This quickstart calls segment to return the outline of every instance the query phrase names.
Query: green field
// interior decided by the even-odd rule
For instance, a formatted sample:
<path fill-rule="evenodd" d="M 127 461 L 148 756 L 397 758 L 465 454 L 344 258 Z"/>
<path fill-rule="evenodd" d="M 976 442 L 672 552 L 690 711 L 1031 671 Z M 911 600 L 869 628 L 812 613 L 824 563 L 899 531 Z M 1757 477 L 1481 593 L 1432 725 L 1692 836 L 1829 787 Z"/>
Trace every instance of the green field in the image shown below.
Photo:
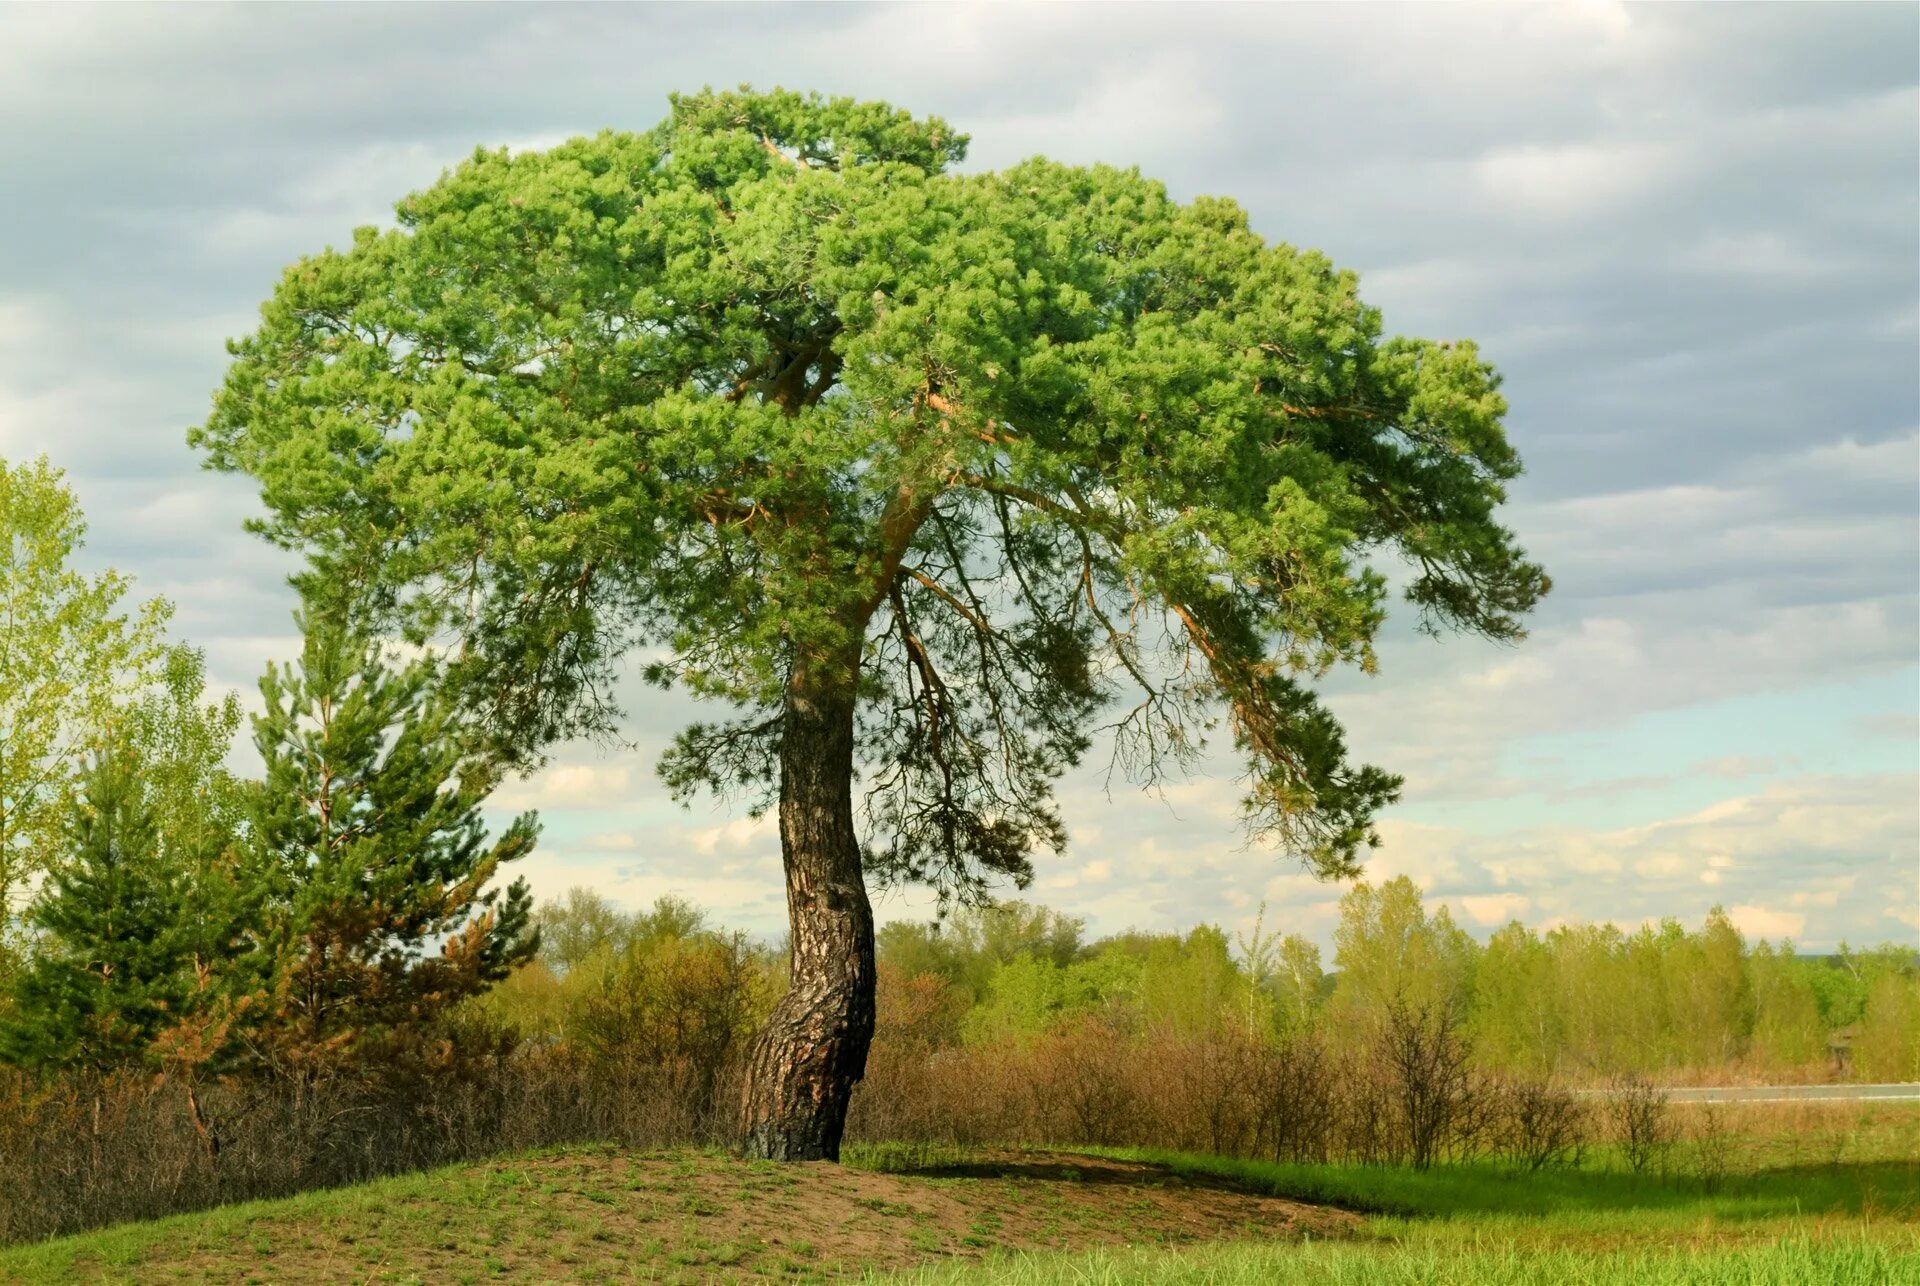
<path fill-rule="evenodd" d="M 1442 1167 L 1420 1174 L 1400 1167 L 1290 1166 L 1135 1149 L 1095 1150 L 1104 1155 L 1151 1161 L 1177 1174 L 1230 1180 L 1244 1187 L 1369 1213 L 1354 1237 L 1301 1244 L 1227 1244 L 1178 1250 L 1105 1248 L 1076 1255 L 1003 1255 L 976 1266 L 945 1265 L 894 1278 L 919 1283 L 1271 1282 L 1354 1283 L 1641 1283 L 1920 1283 L 1920 1164 L 1911 1148 L 1912 1113 L 1879 1115 L 1867 1137 L 1873 1159 L 1844 1165 L 1760 1164 L 1752 1172 L 1711 1183 L 1683 1177 L 1642 1179 L 1609 1167 L 1604 1153 L 1587 1166 L 1524 1176 L 1486 1165 Z M 1773 1137 L 1772 1150 L 1787 1152 L 1792 1141 Z"/>
<path fill-rule="evenodd" d="M 1911 1246 L 1903 1250 L 1862 1237 L 1795 1238 L 1772 1245 L 1607 1252 L 1529 1247 L 1504 1243 L 1496 1236 L 1466 1244 L 1417 1241 L 1389 1246 L 1325 1244 L 1300 1247 L 1222 1245 L 1177 1252 L 1095 1252 L 1072 1256 L 1039 1256 L 991 1261 L 972 1268 L 950 1267 L 897 1276 L 885 1280 L 929 1286 L 953 1282 L 1017 1286 L 1065 1283 L 1087 1286 L 1109 1283 L 1311 1283 L 1332 1286 L 1564 1286 L 1610 1283 L 1661 1286 L 1678 1283 L 1738 1286 L 1824 1286 L 1828 1284 L 1892 1284 L 1920 1281 L 1920 1269 Z"/>

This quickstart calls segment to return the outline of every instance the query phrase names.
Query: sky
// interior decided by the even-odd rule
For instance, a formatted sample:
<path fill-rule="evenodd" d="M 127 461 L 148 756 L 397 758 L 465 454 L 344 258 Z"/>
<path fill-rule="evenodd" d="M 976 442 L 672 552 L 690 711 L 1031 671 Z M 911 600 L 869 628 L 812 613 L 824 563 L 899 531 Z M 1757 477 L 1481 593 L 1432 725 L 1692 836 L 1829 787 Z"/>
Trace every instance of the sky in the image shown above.
<path fill-rule="evenodd" d="M 0 6 L 0 459 L 46 454 L 64 468 L 90 520 L 88 565 L 115 565 L 175 604 L 174 635 L 205 648 L 214 681 L 250 697 L 264 662 L 294 653 L 288 561 L 240 529 L 257 504 L 250 479 L 206 473 L 184 439 L 284 264 L 347 238 L 480 145 L 536 148 L 604 128 L 649 129 L 675 89 L 754 84 L 884 99 L 971 133 L 970 169 L 1033 156 L 1137 166 L 1180 197 L 1233 196 L 1267 238 L 1320 249 L 1356 272 L 1390 332 L 1476 339 L 1505 375 L 1509 433 L 1528 466 L 1505 516 L 1556 581 L 1524 644 L 1421 639 L 1402 613 L 1386 628 L 1378 676 L 1335 675 L 1324 689 L 1360 757 L 1406 775 L 1404 800 L 1385 814 L 1368 878 L 1408 875 L 1467 927 L 1702 916 L 1720 904 L 1746 933 L 1814 949 L 1920 938 L 1920 7 L 1905 5 L 1391 6 Z M 670 804 L 651 763 L 689 706 L 632 685 L 624 747 L 562 746 L 548 769 L 499 793 L 499 812 L 538 807 L 546 837 L 522 869 L 542 896 L 582 883 L 636 907 L 666 892 L 694 898 L 726 923 L 772 936 L 785 923 L 776 833 L 720 806 Z M 1106 932 L 1253 922 L 1329 942 L 1341 891 L 1240 836 L 1230 756 L 1154 795 L 1105 778 L 1098 753 L 1061 790 L 1072 842 L 1025 894 Z M 880 894 L 882 920 L 927 915 L 924 896 Z"/>

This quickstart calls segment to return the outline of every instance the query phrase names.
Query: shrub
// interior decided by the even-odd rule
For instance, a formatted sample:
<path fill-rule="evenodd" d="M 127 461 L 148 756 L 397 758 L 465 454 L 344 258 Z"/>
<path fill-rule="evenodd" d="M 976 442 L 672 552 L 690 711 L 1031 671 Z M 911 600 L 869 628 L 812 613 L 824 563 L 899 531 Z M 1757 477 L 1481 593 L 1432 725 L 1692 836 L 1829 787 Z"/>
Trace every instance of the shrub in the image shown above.
<path fill-rule="evenodd" d="M 1578 1163 L 1587 1122 L 1582 1104 L 1569 1090 L 1547 1081 L 1527 1080 L 1503 1085 L 1499 1094 L 1502 1150 L 1529 1173 L 1545 1168 Z"/>
<path fill-rule="evenodd" d="M 1668 1095 L 1643 1077 L 1631 1076 L 1615 1079 L 1605 1100 L 1611 1136 L 1631 1171 L 1636 1174 L 1645 1173 L 1655 1162 L 1663 1160 L 1675 1137 Z"/>
<path fill-rule="evenodd" d="M 1415 1169 L 1428 1169 L 1455 1140 L 1477 1133 L 1480 1100 L 1469 1065 L 1470 1050 L 1451 1006 L 1443 1002 L 1417 1005 L 1398 1000 L 1389 1005 L 1378 1039 L 1378 1056 L 1399 1112 L 1400 1152 Z"/>

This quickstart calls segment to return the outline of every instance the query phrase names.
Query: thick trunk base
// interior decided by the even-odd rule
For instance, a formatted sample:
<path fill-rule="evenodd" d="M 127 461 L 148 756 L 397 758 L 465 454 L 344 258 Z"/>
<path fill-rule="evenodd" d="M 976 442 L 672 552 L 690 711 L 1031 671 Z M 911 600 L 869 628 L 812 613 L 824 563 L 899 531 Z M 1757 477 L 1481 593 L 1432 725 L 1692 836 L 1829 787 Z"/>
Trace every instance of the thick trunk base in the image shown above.
<path fill-rule="evenodd" d="M 740 1126 L 741 1148 L 748 1157 L 785 1161 L 838 1160 L 849 1100 L 863 1074 L 874 1025 L 875 979 L 873 923 L 851 809 L 853 698 L 811 695 L 797 676 L 787 704 L 783 743 L 780 818 L 791 933 L 791 985 L 754 1043 L 748 1062 Z"/>

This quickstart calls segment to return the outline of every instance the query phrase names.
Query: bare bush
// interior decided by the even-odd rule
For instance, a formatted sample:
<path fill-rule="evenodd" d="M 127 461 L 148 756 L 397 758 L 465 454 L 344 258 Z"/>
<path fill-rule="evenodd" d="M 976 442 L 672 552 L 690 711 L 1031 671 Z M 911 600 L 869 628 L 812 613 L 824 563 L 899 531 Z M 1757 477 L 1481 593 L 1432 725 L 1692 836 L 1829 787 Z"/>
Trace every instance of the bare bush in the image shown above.
<path fill-rule="evenodd" d="M 1581 1154 L 1587 1117 L 1579 1099 L 1566 1089 L 1546 1081 L 1520 1081 L 1503 1086 L 1500 1093 L 1500 1138 L 1503 1151 L 1529 1173 L 1549 1167 L 1577 1164 Z"/>
<path fill-rule="evenodd" d="M 1182 1037 L 1162 1030 L 1136 1043 L 1129 1053 L 1142 1114 L 1163 1146 L 1220 1154 L 1244 1154 L 1252 1144 L 1259 1115 L 1258 1093 L 1263 1050 L 1259 1042 L 1227 1030 Z"/>
<path fill-rule="evenodd" d="M 1724 1108 L 1715 1103 L 1705 1103 L 1691 1114 L 1690 1127 L 1687 1131 L 1692 1172 L 1708 1192 L 1718 1192 L 1738 1165 L 1738 1142 L 1726 1117 Z"/>
<path fill-rule="evenodd" d="M 1610 1134 L 1632 1173 L 1642 1174 L 1664 1159 L 1674 1140 L 1675 1132 L 1667 1093 L 1642 1077 L 1630 1076 L 1616 1079 L 1609 1088 L 1605 1101 Z"/>
<path fill-rule="evenodd" d="M 1254 1144 L 1256 1154 L 1276 1161 L 1325 1162 L 1333 1148 L 1338 1095 L 1334 1064 L 1320 1038 L 1310 1033 L 1293 1033 L 1285 1039 L 1260 1048 L 1259 1076 L 1254 1089 Z"/>
<path fill-rule="evenodd" d="M 1481 1102 L 1469 1064 L 1470 1050 L 1451 1007 L 1416 1005 L 1397 1001 L 1390 1006 L 1380 1032 L 1378 1053 L 1399 1111 L 1400 1143 L 1405 1160 L 1416 1169 L 1428 1169 L 1456 1140 L 1470 1140 L 1478 1131 Z"/>
<path fill-rule="evenodd" d="M 1032 1052 L 1032 1075 L 1027 1082 L 1035 1096 L 1036 1116 L 1042 1127 L 1036 1138 L 1108 1146 L 1131 1141 L 1137 1096 L 1135 1069 L 1119 1033 L 1089 1017 L 1067 1024 L 1040 1040 Z"/>
<path fill-rule="evenodd" d="M 636 1065 L 614 1070 L 559 1052 L 523 1052 L 474 1074 L 407 1091 L 339 1078 L 307 1084 L 218 1082 L 197 1087 L 200 1110 L 218 1126 L 218 1150 L 205 1147 L 186 1096 L 174 1081 L 137 1074 L 69 1078 L 43 1084 L 13 1073 L 0 1082 L 0 1242 L 22 1241 L 241 1200 L 276 1196 L 536 1147 L 587 1141 L 612 1141 L 634 1146 L 720 1142 L 731 1124 L 729 1094 L 719 1093 L 720 1109 L 701 1110 L 694 1079 L 671 1067 Z"/>

